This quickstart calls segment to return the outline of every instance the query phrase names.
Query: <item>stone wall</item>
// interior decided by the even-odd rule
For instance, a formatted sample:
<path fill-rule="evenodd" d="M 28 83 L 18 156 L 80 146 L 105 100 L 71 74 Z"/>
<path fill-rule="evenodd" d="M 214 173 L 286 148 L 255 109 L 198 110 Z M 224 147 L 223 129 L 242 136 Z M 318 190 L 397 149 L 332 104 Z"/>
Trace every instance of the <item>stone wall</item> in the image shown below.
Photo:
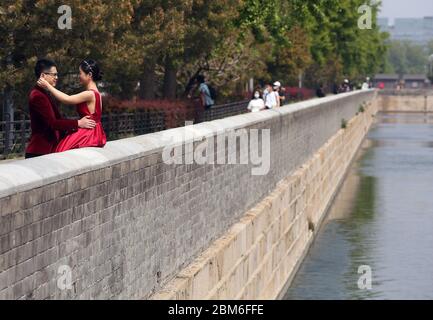
<path fill-rule="evenodd" d="M 111 142 L 103 149 L 88 148 L 0 165 L 0 299 L 105 299 L 148 298 L 162 289 L 250 210 L 273 192 L 280 181 L 290 176 L 311 158 L 341 127 L 342 119 L 353 119 L 361 104 L 374 99 L 375 91 L 365 91 L 312 100 L 258 113 L 242 115 L 182 128 Z M 262 176 L 252 176 L 253 164 L 167 164 L 162 161 L 163 151 L 170 145 L 200 145 L 204 137 L 223 137 L 227 131 L 238 129 L 270 129 L 270 172 Z M 186 131 L 192 136 L 186 140 L 180 138 Z M 184 147 L 185 157 L 191 151 Z M 299 229 L 306 226 L 300 222 Z M 312 221 L 318 218 L 311 214 Z"/>
<path fill-rule="evenodd" d="M 380 92 L 378 96 L 378 105 L 380 105 L 380 111 L 385 112 L 433 112 L 433 90 L 385 90 Z"/>
<path fill-rule="evenodd" d="M 215 242 L 189 266 L 180 272 L 177 277 L 151 299 L 240 299 L 244 300 L 259 299 L 277 299 L 283 295 L 304 257 L 315 234 L 318 229 L 337 190 L 360 145 L 374 120 L 374 115 L 377 111 L 376 103 L 368 105 L 365 110 L 349 121 L 346 128 L 340 130 L 333 136 L 300 168 L 277 184 L 276 188 L 264 199 L 251 209 L 219 239 Z"/>

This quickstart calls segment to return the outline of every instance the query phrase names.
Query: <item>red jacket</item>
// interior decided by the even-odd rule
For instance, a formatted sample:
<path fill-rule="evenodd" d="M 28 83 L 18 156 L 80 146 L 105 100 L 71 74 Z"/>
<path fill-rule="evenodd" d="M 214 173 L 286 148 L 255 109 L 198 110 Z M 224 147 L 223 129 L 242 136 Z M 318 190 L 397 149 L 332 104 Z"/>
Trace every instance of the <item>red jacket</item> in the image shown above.
<path fill-rule="evenodd" d="M 57 105 L 44 89 L 37 86 L 35 86 L 30 93 L 29 98 L 29 108 L 31 123 L 31 128 L 32 132 L 30 140 L 26 149 L 26 153 L 41 155 L 53 153 L 60 139 L 60 131 L 76 131 L 78 128 L 78 120 L 70 120 L 62 119 Z"/>

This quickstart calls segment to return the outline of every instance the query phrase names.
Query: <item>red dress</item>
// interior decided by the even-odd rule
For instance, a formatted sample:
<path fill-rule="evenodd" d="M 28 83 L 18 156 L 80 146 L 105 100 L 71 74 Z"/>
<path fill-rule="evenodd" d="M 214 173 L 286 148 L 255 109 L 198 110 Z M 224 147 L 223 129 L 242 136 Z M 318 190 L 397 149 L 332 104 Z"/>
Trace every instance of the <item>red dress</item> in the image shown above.
<path fill-rule="evenodd" d="M 107 141 L 105 133 L 102 126 L 101 119 L 102 114 L 101 99 L 100 93 L 94 90 L 91 90 L 94 92 L 96 100 L 95 103 L 95 113 L 91 114 L 88 107 L 86 102 L 79 104 L 76 108 L 81 119 L 86 116 L 90 116 L 92 120 L 96 121 L 96 127 L 93 129 L 88 129 L 80 128 L 75 132 L 70 134 L 60 141 L 56 148 L 56 152 L 61 152 L 73 149 L 88 147 L 104 147 Z"/>

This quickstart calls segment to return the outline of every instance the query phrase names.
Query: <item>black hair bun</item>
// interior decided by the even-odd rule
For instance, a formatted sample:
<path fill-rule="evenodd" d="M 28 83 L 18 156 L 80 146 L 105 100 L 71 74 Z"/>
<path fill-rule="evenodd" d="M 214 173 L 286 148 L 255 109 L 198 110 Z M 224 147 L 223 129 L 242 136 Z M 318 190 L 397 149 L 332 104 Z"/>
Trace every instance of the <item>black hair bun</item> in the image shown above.
<path fill-rule="evenodd" d="M 96 61 L 90 59 L 88 60 L 83 60 L 80 65 L 80 68 L 87 74 L 92 73 L 92 77 L 94 81 L 98 81 L 102 80 L 102 76 L 103 74 L 98 65 L 96 62 Z"/>
<path fill-rule="evenodd" d="M 93 74 L 93 80 L 96 81 L 100 81 L 102 80 L 103 72 L 99 71 L 97 74 Z"/>

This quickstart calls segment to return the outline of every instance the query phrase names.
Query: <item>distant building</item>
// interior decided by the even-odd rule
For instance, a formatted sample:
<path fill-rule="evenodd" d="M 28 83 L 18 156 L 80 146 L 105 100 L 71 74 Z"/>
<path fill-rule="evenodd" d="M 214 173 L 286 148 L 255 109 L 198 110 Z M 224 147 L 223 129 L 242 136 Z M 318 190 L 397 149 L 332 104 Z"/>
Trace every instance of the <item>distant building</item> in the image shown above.
<path fill-rule="evenodd" d="M 386 32 L 390 32 L 390 27 L 391 27 L 389 22 L 389 18 L 377 18 L 377 24 L 381 30 L 381 31 Z"/>
<path fill-rule="evenodd" d="M 405 75 L 401 77 L 396 74 L 378 74 L 373 78 L 374 87 L 378 88 L 389 89 L 395 89 L 398 87 L 406 89 L 420 89 L 427 88 L 431 86 L 430 82 L 426 75 L 421 74 L 417 75 Z"/>
<path fill-rule="evenodd" d="M 430 82 L 426 75 L 404 75 L 402 79 L 403 80 L 402 82 L 404 86 L 404 88 L 409 89 L 413 89 L 426 88 L 430 86 Z"/>
<path fill-rule="evenodd" d="M 395 74 L 378 74 L 373 78 L 374 87 L 380 87 L 382 83 L 383 84 L 383 88 L 386 89 L 394 89 L 399 83 L 400 79 L 399 75 Z"/>
<path fill-rule="evenodd" d="M 396 18 L 393 25 L 389 24 L 389 18 L 378 18 L 377 23 L 381 30 L 390 34 L 391 40 L 398 40 L 403 41 L 407 40 L 419 44 L 424 45 L 433 39 L 433 17 L 426 17 L 422 18 Z"/>

